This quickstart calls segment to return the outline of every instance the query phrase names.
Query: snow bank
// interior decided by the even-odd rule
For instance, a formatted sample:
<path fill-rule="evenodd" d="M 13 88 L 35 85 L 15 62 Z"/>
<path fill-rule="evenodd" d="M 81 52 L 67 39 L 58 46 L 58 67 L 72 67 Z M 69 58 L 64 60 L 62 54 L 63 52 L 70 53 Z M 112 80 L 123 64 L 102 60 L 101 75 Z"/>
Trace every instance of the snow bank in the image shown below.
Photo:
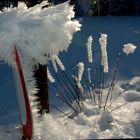
<path fill-rule="evenodd" d="M 58 5 L 47 8 L 41 8 L 44 6 L 48 4 L 48 3 L 49 2 L 45 1 L 33 7 L 29 8 L 23 3 L 22 2 L 18 3 L 18 7 L 16 8 L 5 8 L 3 12 L 0 15 L 0 57 L 7 63 L 12 64 L 14 58 L 13 53 L 13 46 L 15 45 L 23 52 L 29 56 L 37 62 L 37 63 L 46 64 L 48 59 L 52 59 L 50 58 L 54 55 L 58 55 L 60 51 L 66 51 L 70 44 L 72 39 L 73 33 L 80 30 L 81 24 L 76 20 L 71 20 L 75 17 L 74 16 L 73 6 L 69 6 L 68 2 Z"/>

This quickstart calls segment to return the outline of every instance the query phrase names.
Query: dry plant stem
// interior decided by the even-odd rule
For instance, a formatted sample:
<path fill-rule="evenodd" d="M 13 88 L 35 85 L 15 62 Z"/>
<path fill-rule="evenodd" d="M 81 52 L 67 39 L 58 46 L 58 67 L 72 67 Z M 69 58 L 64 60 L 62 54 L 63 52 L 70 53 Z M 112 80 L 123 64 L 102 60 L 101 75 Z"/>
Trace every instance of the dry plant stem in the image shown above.
<path fill-rule="evenodd" d="M 70 119 L 74 119 L 67 114 L 65 113 L 64 112 L 53 105 L 50 104 L 51 107 L 54 108 L 60 112 L 64 115 L 68 117 Z"/>
<path fill-rule="evenodd" d="M 88 80 L 85 76 L 84 74 L 83 77 L 87 84 L 88 82 L 89 84 L 88 84 L 90 89 L 90 86 L 94 92 L 94 94 L 92 91 L 93 97 L 92 99 L 92 94 L 91 96 L 90 94 L 91 98 L 89 98 L 93 101 L 94 99 L 94 104 L 95 102 L 95 90 L 92 84 L 92 83 L 89 83 Z M 90 91 L 90 93 L 91 93 L 91 92 Z"/>
<path fill-rule="evenodd" d="M 117 71 L 119 64 L 119 63 L 121 59 L 121 57 L 123 53 L 123 51 L 121 51 L 118 56 L 114 70 L 113 75 L 111 86 L 113 86 L 111 88 L 113 91 L 115 84 L 114 84 L 116 77 Z M 112 99 L 112 91 L 110 97 L 110 103 Z"/>
<path fill-rule="evenodd" d="M 136 100 L 136 99 L 140 99 L 140 97 L 135 97 L 137 98 L 134 98 L 131 100 L 127 102 L 126 102 L 123 104 L 115 108 L 108 113 L 111 113 L 117 109 L 121 108 L 121 107 L 126 105 Z"/>
<path fill-rule="evenodd" d="M 63 89 L 65 88 L 63 87 L 66 87 L 68 91 L 68 94 L 66 90 L 65 91 L 65 92 L 68 96 L 69 97 L 72 99 L 76 100 L 77 102 L 75 95 L 74 94 L 68 86 L 66 81 L 64 82 L 65 81 L 61 78 L 58 78 L 61 76 L 57 77 L 59 76 L 56 76 L 59 81 L 61 84 Z M 62 82 L 63 83 L 61 83 L 61 82 Z"/>
<path fill-rule="evenodd" d="M 71 94 L 68 94 L 65 88 L 64 87 L 64 86 L 61 82 L 58 76 L 57 77 L 57 73 L 55 76 L 61 87 L 61 88 L 67 96 L 70 102 L 72 103 L 72 99 L 73 100 L 71 96 Z M 61 80 L 62 80 L 62 79 L 61 78 Z"/>
<path fill-rule="evenodd" d="M 61 94 L 57 93 L 56 96 L 63 102 L 67 105 L 77 114 L 79 114 L 77 112 L 71 105 L 67 100 L 65 100 Z M 50 91 L 53 93 L 54 93 L 56 92 Z"/>
<path fill-rule="evenodd" d="M 88 79 L 87 79 L 85 75 L 83 75 L 83 79 L 85 83 L 85 84 L 88 88 L 89 92 L 90 90 L 90 84 L 91 84 Z M 88 96 L 90 100 L 94 100 L 92 98 L 91 92 L 90 91 Z"/>
<path fill-rule="evenodd" d="M 94 71 L 96 76 L 95 80 L 96 79 L 95 85 L 97 89 L 98 87 L 98 72 L 97 65 L 94 59 L 93 62 L 95 65 L 95 71 Z"/>
<path fill-rule="evenodd" d="M 119 55 L 116 62 L 113 74 L 113 76 L 110 87 L 109 88 L 105 101 L 104 110 L 105 110 L 108 100 L 109 96 L 110 96 L 110 102 L 112 99 L 112 93 L 111 92 L 114 88 L 114 83 L 116 76 L 117 69 L 119 65 L 120 59 L 123 53 L 123 52 L 122 50 L 119 54 Z M 111 96 L 109 95 L 111 94 Z"/>
<path fill-rule="evenodd" d="M 109 105 L 108 108 L 112 107 L 111 106 L 118 98 L 122 93 L 120 92 Z"/>
<path fill-rule="evenodd" d="M 57 91 L 58 95 L 62 96 L 61 97 L 65 102 L 66 103 L 70 105 L 71 104 L 63 95 L 59 89 L 60 88 L 56 88 L 58 87 L 54 84 L 53 84 L 55 88 Z"/>
<path fill-rule="evenodd" d="M 102 98 L 104 90 L 104 75 L 105 77 L 104 72 L 102 72 L 102 83 L 101 96 L 101 105 L 102 103 Z"/>
<path fill-rule="evenodd" d="M 61 79 L 68 89 L 70 93 L 70 94 L 74 99 L 79 107 L 81 113 L 81 107 L 79 101 L 80 103 L 79 99 L 78 101 L 75 95 L 71 89 L 70 89 L 68 84 L 66 83 L 68 82 L 65 82 Z"/>
<path fill-rule="evenodd" d="M 77 87 L 77 83 L 76 79 L 74 79 L 74 83 L 76 88 L 77 93 L 76 91 L 77 95 L 78 93 L 79 101 L 81 101 L 82 98 L 83 101 L 85 98 L 83 95 L 83 93 L 81 93 L 78 86 Z M 77 75 L 75 73 L 74 71 L 74 75 Z M 81 98 L 80 100 L 80 96 Z M 84 75 L 84 74 L 83 73 L 83 75 Z"/>
<path fill-rule="evenodd" d="M 59 78 L 58 74 L 55 73 L 54 71 L 54 74 L 62 89 L 65 92 L 71 105 L 73 101 L 73 99 L 76 101 L 79 107 L 81 112 L 81 107 L 80 107 L 80 104 L 79 101 L 76 99 L 76 97 L 75 97 L 73 92 L 72 93 L 67 84 L 67 81 L 63 82 L 63 80 L 61 78 Z M 64 84 L 70 92 L 70 94 L 67 93 L 67 91 L 64 89 L 63 84 Z M 59 88 L 57 88 L 57 91 L 59 91 L 59 93 L 61 93 L 61 91 L 59 90 Z M 61 94 L 66 101 L 66 98 Z M 62 84 L 62 82 L 64 83 Z M 71 97 L 69 98 L 69 97 Z M 72 98 L 74 98 L 72 99 Z"/>
<path fill-rule="evenodd" d="M 56 76 L 57 81 L 58 80 L 59 84 L 60 84 L 62 91 L 64 91 L 64 93 L 66 93 L 67 97 L 71 105 L 72 101 L 71 97 L 69 98 L 69 95 L 67 94 L 67 91 L 64 89 L 63 85 L 62 86 L 60 81 L 57 76 Z M 62 92 L 59 90 L 59 93 Z M 59 89 L 59 88 L 58 89 Z"/>
<path fill-rule="evenodd" d="M 69 81 L 69 83 L 75 92 L 78 100 L 79 102 L 79 96 L 77 90 L 75 86 L 71 81 L 67 75 L 63 70 L 62 72 L 66 81 Z"/>

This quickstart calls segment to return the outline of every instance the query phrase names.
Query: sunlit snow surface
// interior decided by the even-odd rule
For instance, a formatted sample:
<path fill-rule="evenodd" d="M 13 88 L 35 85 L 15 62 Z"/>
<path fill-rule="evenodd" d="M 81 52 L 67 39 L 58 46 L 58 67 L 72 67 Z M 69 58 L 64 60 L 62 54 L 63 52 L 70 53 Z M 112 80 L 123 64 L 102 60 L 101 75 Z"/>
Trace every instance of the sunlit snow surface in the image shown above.
<path fill-rule="evenodd" d="M 134 78 L 128 81 L 120 82 L 118 82 L 115 89 L 113 93 L 113 97 L 115 98 L 119 92 L 122 92 L 122 94 L 114 103 L 111 107 L 106 110 L 108 111 L 103 111 L 103 109 L 99 109 L 96 105 L 89 100 L 83 101 L 84 105 L 82 113 L 81 113 L 77 116 L 76 116 L 72 119 L 68 119 L 68 118 L 59 114 L 54 114 L 44 115 L 42 121 L 43 119 L 43 124 L 44 124 L 42 129 L 43 133 L 43 140 L 53 140 L 60 139 L 64 140 L 69 139 L 99 139 L 103 138 L 107 139 L 112 138 L 129 138 L 140 137 L 140 86 L 139 84 L 140 82 L 140 77 L 134 77 Z M 14 129 L 9 126 L 5 126 L 7 127 L 0 127 L 0 139 L 13 140 L 11 139 L 18 140 L 20 136 L 20 128 L 14 128 Z M 119 106 L 124 103 L 129 101 L 135 97 L 139 97 L 139 99 L 136 100 L 110 113 L 111 110 L 118 106 Z M 128 86 L 133 86 L 133 89 L 134 90 L 129 90 Z M 105 93 L 106 91 L 108 89 L 105 89 Z M 70 111 L 65 111 L 68 112 Z M 62 117 L 57 117 L 60 116 Z"/>

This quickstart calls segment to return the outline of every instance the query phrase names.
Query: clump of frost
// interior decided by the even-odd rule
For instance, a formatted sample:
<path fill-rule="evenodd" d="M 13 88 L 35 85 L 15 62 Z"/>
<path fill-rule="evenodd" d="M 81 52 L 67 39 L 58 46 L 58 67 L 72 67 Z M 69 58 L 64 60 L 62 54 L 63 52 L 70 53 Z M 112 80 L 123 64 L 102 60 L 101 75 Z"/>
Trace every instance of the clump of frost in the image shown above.
<path fill-rule="evenodd" d="M 106 47 L 107 47 L 107 34 L 102 34 L 101 32 L 101 38 L 100 36 L 99 41 L 101 49 L 101 64 L 103 67 L 103 71 L 106 73 L 108 73 L 108 68 L 109 70 L 108 65 L 108 59 Z"/>
<path fill-rule="evenodd" d="M 70 43 L 71 43 L 72 39 L 74 33 L 80 30 L 81 25 L 77 20 L 73 20 L 75 13 L 73 10 L 73 6 L 70 6 L 67 1 L 65 3 L 50 7 L 46 8 L 44 8 L 48 3 L 48 1 L 43 1 L 42 3 L 28 9 L 25 3 L 18 3 L 18 7 L 14 8 L 11 7 L 4 10 L 0 15 L 0 56 L 5 62 L 10 64 L 11 65 L 12 65 L 14 60 L 13 51 L 13 47 L 14 45 L 32 59 L 34 59 L 36 63 L 45 64 L 52 56 L 57 55 L 62 51 L 67 51 L 68 48 Z M 60 39 L 60 35 L 62 39 Z"/>
<path fill-rule="evenodd" d="M 92 55 L 92 44 L 93 40 L 92 36 L 89 36 L 87 40 L 86 46 L 87 46 L 88 60 L 91 64 L 93 62 Z"/>
<path fill-rule="evenodd" d="M 124 46 L 123 51 L 126 55 L 131 54 L 129 53 L 134 53 L 134 52 L 137 47 L 131 43 L 127 43 L 129 44 L 122 45 Z"/>

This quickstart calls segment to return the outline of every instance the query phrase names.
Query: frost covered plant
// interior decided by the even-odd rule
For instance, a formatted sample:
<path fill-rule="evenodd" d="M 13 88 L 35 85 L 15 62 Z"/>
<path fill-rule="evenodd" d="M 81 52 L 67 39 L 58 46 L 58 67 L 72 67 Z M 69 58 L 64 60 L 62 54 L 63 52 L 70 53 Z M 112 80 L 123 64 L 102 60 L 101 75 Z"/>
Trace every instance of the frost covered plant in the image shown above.
<path fill-rule="evenodd" d="M 134 52 L 137 47 L 131 43 L 127 43 L 129 44 L 122 45 L 124 46 L 123 51 L 126 55 L 131 54 L 129 53 L 134 53 Z"/>
<path fill-rule="evenodd" d="M 78 81 L 81 82 L 84 70 L 84 63 L 83 62 L 79 62 L 77 65 L 78 69 Z"/>
<path fill-rule="evenodd" d="M 93 37 L 91 36 L 89 36 L 87 40 L 86 47 L 87 45 L 87 49 L 88 59 L 89 63 L 92 63 L 93 62 L 92 53 L 92 47 Z"/>
<path fill-rule="evenodd" d="M 103 69 L 104 73 L 108 73 L 109 69 L 108 66 L 108 62 L 107 49 L 107 34 L 102 34 L 101 32 L 101 38 L 100 36 L 99 41 L 101 49 L 101 64 L 103 67 Z"/>
<path fill-rule="evenodd" d="M 112 92 L 111 92 L 114 88 L 115 84 L 114 83 L 116 77 L 117 69 L 119 65 L 119 63 L 121 59 L 122 54 L 125 53 L 127 55 L 133 53 L 134 53 L 134 52 L 137 47 L 131 43 L 126 43 L 128 44 L 122 45 L 124 46 L 120 53 L 119 53 L 118 57 L 116 61 L 115 67 L 113 73 L 113 75 L 110 87 L 108 91 L 107 97 L 106 97 L 104 109 L 106 107 L 109 96 L 110 96 L 110 103 L 112 99 Z M 119 95 L 121 95 L 120 93 Z"/>

